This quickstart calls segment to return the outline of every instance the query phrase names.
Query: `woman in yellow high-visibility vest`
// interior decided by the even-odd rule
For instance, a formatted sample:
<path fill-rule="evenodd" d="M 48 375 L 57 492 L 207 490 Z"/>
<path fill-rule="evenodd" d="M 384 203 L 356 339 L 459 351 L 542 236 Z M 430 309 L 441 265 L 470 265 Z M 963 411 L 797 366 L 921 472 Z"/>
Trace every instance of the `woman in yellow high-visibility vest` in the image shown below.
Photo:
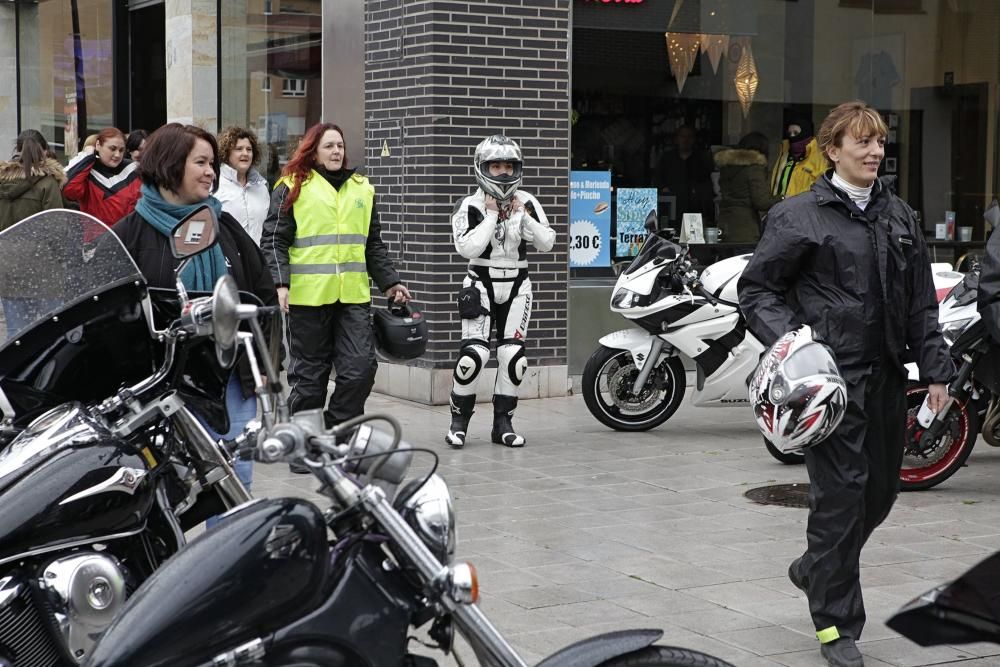
<path fill-rule="evenodd" d="M 308 130 L 275 187 L 260 243 L 275 283 L 281 308 L 288 316 L 290 408 L 291 412 L 323 407 L 332 368 L 336 367 L 335 390 L 324 413 L 328 427 L 362 414 L 373 384 L 377 367 L 374 338 L 369 315 L 371 299 L 369 277 L 390 300 L 406 303 L 412 295 L 401 283 L 382 240 L 373 187 L 365 177 L 348 168 L 343 132 L 333 123 L 319 123 Z"/>

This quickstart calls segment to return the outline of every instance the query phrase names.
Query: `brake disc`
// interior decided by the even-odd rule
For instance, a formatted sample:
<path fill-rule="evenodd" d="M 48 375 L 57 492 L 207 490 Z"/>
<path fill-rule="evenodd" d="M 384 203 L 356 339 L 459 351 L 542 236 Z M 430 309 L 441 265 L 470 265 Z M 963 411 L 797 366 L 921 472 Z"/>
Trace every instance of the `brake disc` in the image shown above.
<path fill-rule="evenodd" d="M 937 464 L 949 451 L 956 435 L 952 432 L 957 425 L 955 415 L 949 411 L 948 418 L 948 423 L 945 430 L 932 447 L 922 452 L 917 452 L 915 448 L 919 441 L 919 435 L 923 433 L 923 429 L 919 427 L 916 414 L 919 410 L 919 406 L 907 410 L 903 464 L 903 468 L 922 468 Z"/>
<path fill-rule="evenodd" d="M 658 401 L 657 393 L 647 388 L 655 385 L 652 375 L 638 395 L 633 393 L 632 386 L 639 372 L 634 363 L 630 363 L 626 365 L 619 365 L 618 369 L 608 374 L 608 382 L 609 392 L 615 406 L 622 410 L 644 412 L 652 408 Z"/>

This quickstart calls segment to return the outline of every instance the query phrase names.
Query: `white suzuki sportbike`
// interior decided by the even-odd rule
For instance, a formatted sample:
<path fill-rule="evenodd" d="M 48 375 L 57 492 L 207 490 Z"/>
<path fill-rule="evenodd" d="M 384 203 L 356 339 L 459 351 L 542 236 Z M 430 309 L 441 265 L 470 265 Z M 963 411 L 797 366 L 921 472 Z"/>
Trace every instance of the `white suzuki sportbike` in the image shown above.
<path fill-rule="evenodd" d="M 583 373 L 583 393 L 587 407 L 596 418 L 609 427 L 624 431 L 641 431 L 657 427 L 672 416 L 682 401 L 686 388 L 685 365 L 694 365 L 696 375 L 690 403 L 699 407 L 729 407 L 749 404 L 746 379 L 755 368 L 764 347 L 747 329 L 738 305 L 737 283 L 751 256 L 746 254 L 725 259 L 707 267 L 699 278 L 685 249 L 657 233 L 651 233 L 634 261 L 620 274 L 612 294 L 611 310 L 640 326 L 602 336 Z M 953 299 L 943 303 L 940 318 L 950 344 L 949 330 L 965 324 L 975 313 L 975 305 Z M 925 452 L 918 460 L 906 458 L 902 478 L 904 489 L 923 481 L 929 458 Z M 934 265 L 933 275 L 940 300 L 963 278 L 947 265 Z M 784 454 L 765 441 L 769 454 L 786 464 L 803 462 L 802 454 Z M 914 413 L 927 388 L 914 387 L 911 398 L 917 400 Z M 912 366 L 910 379 L 916 384 L 916 366 Z M 911 473 L 921 480 L 906 478 Z"/>
<path fill-rule="evenodd" d="M 700 407 L 729 407 L 749 404 L 746 379 L 755 368 L 764 347 L 747 329 L 738 305 L 737 282 L 751 255 L 728 258 L 711 265 L 699 277 L 686 250 L 658 233 L 651 233 L 636 257 L 619 276 L 612 295 L 611 310 L 640 326 L 602 336 L 599 347 L 591 356 L 583 372 L 583 394 L 589 410 L 602 423 L 617 430 L 636 431 L 652 429 L 669 419 L 680 405 L 686 390 L 685 361 L 696 368 L 691 403 Z M 793 459 L 769 445 L 769 450 L 778 460 Z"/>

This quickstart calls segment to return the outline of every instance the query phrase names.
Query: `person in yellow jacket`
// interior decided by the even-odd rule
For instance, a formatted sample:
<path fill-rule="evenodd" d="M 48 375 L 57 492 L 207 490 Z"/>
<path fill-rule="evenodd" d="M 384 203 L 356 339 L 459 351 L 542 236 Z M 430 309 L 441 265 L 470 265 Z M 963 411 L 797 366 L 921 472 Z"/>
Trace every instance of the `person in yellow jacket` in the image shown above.
<path fill-rule="evenodd" d="M 794 120 L 787 125 L 780 152 L 772 172 L 771 185 L 772 195 L 779 197 L 789 197 L 809 191 L 815 181 L 827 171 L 828 165 L 826 158 L 820 150 L 813 134 L 813 125 L 806 117 Z"/>
<path fill-rule="evenodd" d="M 342 129 L 332 123 L 321 123 L 309 128 L 274 188 L 260 243 L 278 292 L 279 305 L 288 316 L 290 412 L 323 407 L 332 368 L 336 368 L 336 387 L 324 414 L 328 427 L 362 414 L 374 382 L 376 367 L 375 344 L 369 315 L 371 296 L 369 277 L 390 300 L 405 303 L 412 297 L 394 268 L 381 237 L 374 188 L 365 177 L 348 168 Z"/>

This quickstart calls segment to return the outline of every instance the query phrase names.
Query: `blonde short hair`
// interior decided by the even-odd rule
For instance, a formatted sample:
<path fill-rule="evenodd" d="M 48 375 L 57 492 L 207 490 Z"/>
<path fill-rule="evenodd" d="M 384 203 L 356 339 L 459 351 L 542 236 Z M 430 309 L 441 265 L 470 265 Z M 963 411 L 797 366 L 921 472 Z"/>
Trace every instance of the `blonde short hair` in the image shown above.
<path fill-rule="evenodd" d="M 818 147 L 824 156 L 828 158 L 828 150 L 832 147 L 841 147 L 843 136 L 848 132 L 856 138 L 871 137 L 888 137 L 888 127 L 878 111 L 859 100 L 843 103 L 831 110 L 821 125 L 817 138 Z"/>

